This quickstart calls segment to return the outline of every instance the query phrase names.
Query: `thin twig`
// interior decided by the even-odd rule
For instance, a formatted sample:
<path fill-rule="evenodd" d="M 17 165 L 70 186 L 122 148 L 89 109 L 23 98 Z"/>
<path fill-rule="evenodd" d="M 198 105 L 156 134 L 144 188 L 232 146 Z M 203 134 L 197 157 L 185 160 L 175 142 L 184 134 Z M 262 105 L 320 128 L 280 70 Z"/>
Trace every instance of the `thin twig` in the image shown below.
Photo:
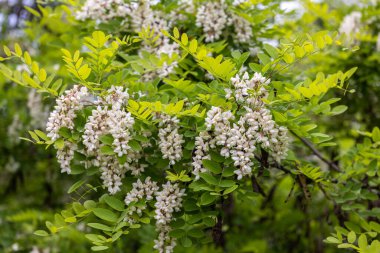
<path fill-rule="evenodd" d="M 255 176 L 253 175 L 252 174 L 251 179 L 252 187 L 254 192 L 259 193 L 263 196 L 266 197 L 266 195 L 262 188 L 259 184 Z"/>
<path fill-rule="evenodd" d="M 313 146 L 313 144 L 306 139 L 302 137 L 297 135 L 294 131 L 290 130 L 290 132 L 304 143 L 313 153 L 315 155 L 321 160 L 325 163 L 330 167 L 336 171 L 340 172 L 341 170 L 338 165 L 337 165 L 332 161 L 327 160 L 329 159 L 324 158 L 322 154 Z"/>

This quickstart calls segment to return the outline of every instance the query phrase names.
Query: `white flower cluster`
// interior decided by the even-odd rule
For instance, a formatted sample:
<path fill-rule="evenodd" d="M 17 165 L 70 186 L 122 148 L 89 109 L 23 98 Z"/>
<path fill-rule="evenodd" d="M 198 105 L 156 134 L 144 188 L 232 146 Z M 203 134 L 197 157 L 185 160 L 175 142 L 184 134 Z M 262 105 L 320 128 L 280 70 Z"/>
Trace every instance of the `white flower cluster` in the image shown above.
<path fill-rule="evenodd" d="M 286 156 L 288 148 L 287 128 L 277 125 L 273 119 L 270 111 L 265 106 L 262 99 L 267 97 L 268 93 L 265 87 L 269 82 L 260 74 L 256 73 L 251 80 L 249 78 L 248 73 L 244 73 L 242 78 L 238 76 L 231 79 L 233 90 L 227 90 L 227 97 L 234 96 L 236 100 L 244 106 L 245 112 L 235 123 L 232 123 L 235 118 L 230 111 L 222 111 L 222 109 L 217 107 L 212 107 L 208 112 L 205 120 L 206 132 L 201 132 L 195 142 L 195 149 L 193 157 L 193 174 L 199 179 L 199 173 L 207 171 L 202 166 L 202 160 L 209 159 L 208 150 L 220 146 L 220 155 L 231 158 L 237 168 L 234 172 L 239 180 L 252 173 L 253 160 L 258 146 L 270 152 L 270 154 L 275 160 L 279 161 Z"/>
<path fill-rule="evenodd" d="M 171 229 L 169 225 L 173 218 L 173 213 L 181 210 L 182 204 L 182 197 L 185 196 L 185 189 L 180 189 L 178 184 L 172 184 L 168 182 L 162 186 L 163 188 L 162 190 L 156 193 L 155 213 L 156 225 L 156 229 L 159 234 L 157 239 L 153 242 L 155 243 L 154 248 L 161 253 L 171 253 L 176 245 L 176 239 L 169 236 Z"/>
<path fill-rule="evenodd" d="M 175 117 L 171 117 L 162 113 L 158 116 L 159 120 L 160 118 L 158 135 L 159 139 L 159 143 L 158 144 L 164 159 L 169 159 L 171 165 L 175 164 L 177 160 L 178 162 L 182 157 L 182 145 L 184 142 L 183 136 L 178 132 L 179 128 L 179 120 Z"/>
<path fill-rule="evenodd" d="M 117 109 L 117 110 L 121 109 L 122 106 L 127 104 L 129 97 L 128 90 L 126 89 L 124 90 L 122 86 L 110 86 L 112 87 L 108 90 L 107 91 L 107 95 L 104 100 L 100 103 L 110 105 L 113 109 Z"/>
<path fill-rule="evenodd" d="M 124 107 L 127 103 L 129 98 L 128 92 L 121 87 L 112 86 L 107 92 L 107 96 L 103 99 L 99 100 L 97 108 L 93 110 L 91 115 L 86 123 L 84 128 L 83 143 L 86 148 L 87 155 L 96 157 L 92 161 L 95 166 L 100 166 L 102 173 L 101 177 L 105 186 L 106 186 L 112 195 L 120 190 L 121 180 L 128 169 L 134 175 L 139 175 L 144 169 L 144 165 L 136 165 L 141 155 L 131 149 L 128 143 L 131 139 L 131 130 L 134 124 L 134 120 L 130 113 L 125 111 Z M 126 163 L 121 164 L 115 156 L 102 154 L 101 149 L 103 145 L 100 141 L 100 137 L 111 133 L 113 139 L 112 146 L 113 150 L 118 157 L 126 156 Z"/>
<path fill-rule="evenodd" d="M 234 165 L 239 168 L 234 171 L 240 179 L 245 176 L 251 174 L 252 169 L 254 154 L 257 145 L 265 149 L 270 150 L 273 158 L 277 160 L 281 160 L 286 155 L 288 142 L 287 135 L 287 129 L 283 127 L 279 127 L 273 120 L 269 110 L 265 108 L 261 108 L 257 110 L 253 110 L 250 108 L 246 107 L 246 112 L 232 128 L 229 133 L 229 137 L 226 142 L 226 148 L 222 148 L 221 155 L 227 157 L 231 157 L 234 161 Z"/>
<path fill-rule="evenodd" d="M 71 173 L 71 169 L 70 164 L 72 160 L 74 157 L 74 153 L 77 149 L 77 145 L 76 144 L 69 141 L 64 141 L 64 144 L 62 148 L 61 149 L 57 149 L 57 155 L 56 153 L 57 160 L 60 165 L 61 169 L 61 172 L 64 173 L 70 174 Z"/>
<path fill-rule="evenodd" d="M 232 4 L 235 6 L 238 6 L 243 4 L 250 3 L 250 1 L 248 0 L 234 0 Z"/>
<path fill-rule="evenodd" d="M 19 162 L 15 160 L 13 156 L 9 156 L 8 161 L 5 165 L 4 168 L 5 170 L 13 173 L 17 171 L 20 167 L 20 163 Z"/>
<path fill-rule="evenodd" d="M 208 153 L 210 149 L 210 147 L 211 135 L 207 133 L 209 132 L 203 131 L 201 132 L 200 132 L 199 136 L 195 137 L 195 150 L 193 156 L 193 163 L 192 161 L 193 170 L 192 172 L 195 176 L 195 180 L 199 180 L 199 173 L 203 173 L 207 171 L 203 166 L 202 163 L 203 160 L 212 158 L 211 157 Z"/>
<path fill-rule="evenodd" d="M 241 77 L 237 74 L 236 76 L 231 78 L 231 82 L 234 89 L 233 90 L 229 89 L 224 90 L 227 92 L 226 98 L 230 98 L 233 95 L 237 102 L 241 103 L 245 103 L 252 107 L 262 107 L 263 105 L 262 99 L 268 97 L 268 92 L 266 86 L 270 83 L 270 79 L 267 79 L 259 73 L 255 73 L 253 77 L 250 80 L 247 71 Z"/>
<path fill-rule="evenodd" d="M 340 26 L 339 31 L 340 33 L 344 33 L 348 36 L 350 36 L 359 32 L 360 32 L 361 26 L 362 28 L 361 21 L 362 16 L 361 12 L 359 12 L 355 11 L 345 16 Z"/>
<path fill-rule="evenodd" d="M 99 105 L 96 109 L 92 110 L 92 115 L 88 119 L 85 125 L 84 132 L 83 137 L 82 135 L 83 141 L 84 146 L 85 144 L 87 155 L 95 155 L 100 148 L 100 142 L 99 137 L 107 133 L 108 128 L 107 121 L 108 116 L 108 112 L 107 108 L 104 108 Z M 96 166 L 100 165 L 97 162 L 95 165 Z"/>
<path fill-rule="evenodd" d="M 28 97 L 27 106 L 29 109 L 30 114 L 31 118 L 31 125 L 36 128 L 43 129 L 46 125 L 47 120 L 49 115 L 49 109 L 48 107 L 43 105 L 42 101 L 42 97 L 41 94 L 36 92 L 37 91 L 33 89 L 29 91 Z"/>
<path fill-rule="evenodd" d="M 65 127 L 72 129 L 74 128 L 73 120 L 76 116 L 75 112 L 82 109 L 84 104 L 82 99 L 88 96 L 88 91 L 86 87 L 81 87 L 76 85 L 70 90 L 66 91 L 64 95 L 62 95 L 57 99 L 55 109 L 51 112 L 46 126 L 47 136 L 54 141 L 58 139 L 59 135 L 58 133 L 60 128 Z"/>
<path fill-rule="evenodd" d="M 142 51 L 146 51 L 152 54 L 159 55 L 166 54 L 168 58 L 173 58 L 174 56 L 179 54 L 179 46 L 175 43 L 170 43 L 170 39 L 161 33 L 162 30 L 169 30 L 170 26 L 169 22 L 165 18 L 164 13 L 151 9 L 149 2 L 143 0 L 143 2 L 134 6 L 133 10 L 130 14 L 131 19 L 133 28 L 135 32 L 139 32 L 143 29 L 151 29 L 154 33 L 153 37 L 157 38 L 156 39 L 153 45 L 149 45 L 143 44 Z M 174 71 L 174 69 L 178 64 L 178 62 L 169 59 L 164 62 L 156 69 L 152 71 L 145 73 L 142 77 L 142 81 L 146 82 L 151 81 L 158 77 L 162 78 L 167 76 Z M 141 53 L 139 57 L 143 57 Z"/>
<path fill-rule="evenodd" d="M 224 29 L 229 26 L 233 27 L 235 32 L 234 36 L 238 42 L 245 43 L 249 43 L 253 35 L 251 25 L 249 21 L 242 17 L 236 14 L 227 12 L 227 8 L 223 1 L 218 2 L 206 2 L 197 9 L 196 20 L 196 25 L 202 28 L 204 33 L 206 42 L 213 42 L 221 38 Z M 240 3 L 236 3 L 236 5 L 240 5 Z"/>
<path fill-rule="evenodd" d="M 12 122 L 8 127 L 7 132 L 9 141 L 13 144 L 17 144 L 20 143 L 20 139 L 19 137 L 23 126 L 18 113 L 13 116 Z"/>
<path fill-rule="evenodd" d="M 76 111 L 82 109 L 84 105 L 84 98 L 88 97 L 89 93 L 86 87 L 82 87 L 75 85 L 72 89 L 67 91 L 56 100 L 57 104 L 54 110 L 50 113 L 48 121 L 46 125 L 47 136 L 51 138 L 54 141 L 59 138 L 59 132 L 60 128 L 65 127 L 69 129 L 74 129 L 74 123 L 73 121 L 76 116 Z M 65 140 L 62 148 L 57 150 L 57 158 L 61 168 L 61 172 L 71 173 L 70 163 L 74 156 L 74 152 L 78 149 L 76 144 Z"/>
<path fill-rule="evenodd" d="M 196 26 L 201 27 L 205 35 L 205 42 L 213 42 L 217 40 L 221 37 L 223 30 L 228 24 L 229 18 L 225 11 L 225 7 L 224 3 L 214 2 L 206 2 L 198 8 L 196 16 Z"/>
<path fill-rule="evenodd" d="M 98 20 L 101 22 L 106 22 L 115 18 L 121 17 L 122 18 L 126 17 L 131 11 L 129 4 L 124 3 L 124 0 L 87 0 L 81 10 L 76 13 L 76 20 L 82 20 L 91 19 Z"/>
<path fill-rule="evenodd" d="M 135 204 L 141 200 L 145 199 L 145 201 L 149 201 L 153 200 L 155 192 L 157 192 L 159 189 L 156 182 L 152 181 L 150 177 L 147 177 L 143 183 L 139 178 L 135 183 L 132 184 L 132 190 L 126 195 L 125 199 L 125 203 L 128 207 L 128 217 L 126 217 L 126 221 L 132 224 L 135 222 L 133 218 L 131 216 L 135 213 L 141 217 L 142 211 L 146 209 L 146 205 L 145 202 L 140 205 L 136 205 L 128 206 L 132 203 L 136 203 Z"/>
<path fill-rule="evenodd" d="M 248 21 L 244 18 L 235 14 L 233 14 L 231 18 L 231 21 L 235 31 L 234 37 L 235 36 L 237 41 L 243 43 L 249 43 L 251 40 L 253 36 L 252 27 L 249 21 Z"/>

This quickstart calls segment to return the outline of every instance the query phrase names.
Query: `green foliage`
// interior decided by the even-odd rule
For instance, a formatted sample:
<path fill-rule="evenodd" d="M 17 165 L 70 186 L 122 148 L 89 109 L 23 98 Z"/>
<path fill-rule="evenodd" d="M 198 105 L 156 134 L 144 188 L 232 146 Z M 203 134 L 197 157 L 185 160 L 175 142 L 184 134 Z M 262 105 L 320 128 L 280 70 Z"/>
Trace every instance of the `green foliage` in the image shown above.
<path fill-rule="evenodd" d="M 213 6 L 226 15 L 219 35 L 205 26 L 196 14 L 208 1 L 193 1 L 193 7 L 179 1 L 161 1 L 156 5 L 138 1 L 134 7 L 126 3 L 129 13 L 120 15 L 115 10 L 121 6 L 102 7 L 97 16 L 79 17 L 85 2 L 67 0 L 57 3 L 46 1 L 25 9 L 30 15 L 23 28 L 25 37 L 2 39 L 3 49 L 0 59 L 0 112 L 3 119 L 0 123 L 1 151 L 4 156 L 0 157 L 1 195 L 5 201 L 0 206 L 0 220 L 2 224 L 0 252 L 13 252 L 15 245 L 25 252 L 47 249 L 53 252 L 151 252 L 155 240 L 164 234 L 165 247 L 175 240 L 175 252 L 252 252 L 259 253 L 282 252 L 343 252 L 347 249 L 358 252 L 375 253 L 379 251 L 379 152 L 380 134 L 377 108 L 379 52 L 374 52 L 376 37 L 380 30 L 378 24 L 379 5 L 341 6 L 335 3 L 303 1 L 305 12 L 297 18 L 279 8 L 283 1 L 248 1 L 238 5 L 232 1 L 218 2 Z M 168 183 L 185 191 L 178 206 L 168 213 L 159 209 L 160 194 Z M 55 138 L 36 122 L 34 108 L 46 108 L 59 115 Z M 362 12 L 360 33 L 351 36 L 336 32 L 345 15 L 354 10 Z M 264 128 L 271 129 L 272 133 L 284 128 L 291 141 L 288 152 L 281 159 L 275 156 L 276 145 L 283 140 L 267 137 Z M 150 180 L 157 185 L 150 197 L 143 189 L 139 193 L 144 197 L 127 198 L 138 186 Z M 86 95 L 77 100 L 64 93 L 74 85 L 88 88 Z M 248 146 L 223 141 L 232 131 L 238 129 L 233 136 L 236 142 L 248 140 L 253 133 L 258 133 Z M 124 122 L 128 115 L 134 122 L 117 133 L 107 129 Z M 232 115 L 223 114 L 221 121 L 216 124 L 210 114 L 215 107 Z M 257 116 L 267 111 L 263 124 L 259 119 L 243 121 L 250 111 Z M 112 114 L 95 123 L 91 123 L 99 109 Z M 55 153 L 64 172 L 64 165 L 70 168 L 70 176 L 59 174 Z M 165 141 L 169 153 L 180 147 L 179 158 L 174 159 L 165 154 Z M 243 157 L 250 170 L 246 175 L 239 175 L 244 168 L 239 162 Z M 164 226 L 159 224 L 159 214 L 167 215 L 169 222 Z M 33 96 L 26 88 L 36 90 L 39 100 L 33 104 Z M 112 89 L 121 88 L 126 98 L 118 105 L 121 94 Z M 95 138 L 95 150 L 89 149 L 89 138 Z M 254 146 L 252 154 L 244 158 L 250 144 Z M 117 147 L 121 141 L 126 150 L 123 154 Z M 278 16 L 283 16 L 284 22 L 276 22 Z M 200 170 L 194 170 L 198 157 Z M 48 120 L 39 114 L 37 121 Z M 169 199 L 175 190 L 162 199 Z M 243 76 L 249 76 L 243 85 Z M 68 113 L 68 119 L 59 114 Z M 215 136 L 218 127 L 223 129 Z"/>

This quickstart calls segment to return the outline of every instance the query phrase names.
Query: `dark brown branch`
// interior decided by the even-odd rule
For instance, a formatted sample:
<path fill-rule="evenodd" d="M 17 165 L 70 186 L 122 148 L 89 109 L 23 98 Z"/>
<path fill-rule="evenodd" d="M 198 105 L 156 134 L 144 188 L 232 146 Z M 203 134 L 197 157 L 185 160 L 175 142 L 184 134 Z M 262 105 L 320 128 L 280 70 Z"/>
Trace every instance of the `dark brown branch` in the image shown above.
<path fill-rule="evenodd" d="M 269 167 L 268 158 L 269 160 L 269 153 L 262 148 L 261 149 L 261 158 L 259 159 L 260 163 L 260 167 L 258 173 L 258 177 L 261 177 L 263 174 L 264 173 L 264 169 Z"/>
<path fill-rule="evenodd" d="M 266 197 L 266 195 L 262 188 L 259 184 L 255 176 L 253 175 L 252 174 L 251 179 L 252 187 L 254 192 L 260 193 L 262 196 Z"/>
<path fill-rule="evenodd" d="M 313 153 L 315 155 L 321 160 L 328 165 L 330 165 L 328 166 L 336 171 L 340 172 L 341 170 L 338 165 L 333 162 L 334 161 L 329 161 L 328 159 L 324 158 L 322 154 L 313 146 L 313 144 L 306 139 L 302 137 L 297 135 L 294 131 L 290 130 L 290 132 L 305 144 Z"/>
<path fill-rule="evenodd" d="M 213 241 L 216 247 L 220 247 L 223 249 L 225 249 L 225 238 L 223 230 L 222 232 L 223 222 L 222 216 L 220 213 L 217 218 L 217 222 L 213 228 L 212 229 L 212 235 Z"/>

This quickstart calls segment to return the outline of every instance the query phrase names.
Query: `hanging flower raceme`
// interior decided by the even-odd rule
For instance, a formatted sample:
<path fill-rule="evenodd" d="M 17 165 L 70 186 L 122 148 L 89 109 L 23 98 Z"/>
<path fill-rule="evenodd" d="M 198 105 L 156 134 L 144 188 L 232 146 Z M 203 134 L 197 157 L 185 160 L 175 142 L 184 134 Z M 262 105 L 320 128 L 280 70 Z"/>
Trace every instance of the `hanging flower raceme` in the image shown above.
<path fill-rule="evenodd" d="M 350 36 L 359 32 L 362 26 L 361 20 L 362 16 L 361 12 L 357 12 L 355 11 L 345 16 L 340 26 L 339 31 L 340 33 L 344 33 L 345 34 L 348 36 Z"/>
<path fill-rule="evenodd" d="M 131 8 L 129 4 L 127 4 L 122 0 L 87 0 L 83 6 L 82 6 L 81 10 L 76 13 L 76 19 L 81 20 L 91 19 L 100 21 L 101 22 L 106 22 L 111 20 L 115 18 L 123 18 L 131 12 Z"/>
<path fill-rule="evenodd" d="M 233 97 L 237 102 L 243 106 L 242 114 L 236 121 L 234 116 L 231 111 L 224 111 L 220 108 L 216 107 L 212 107 L 207 113 L 205 120 L 206 131 L 202 131 L 196 139 L 195 144 L 195 151 L 193 157 L 193 173 L 198 180 L 199 173 L 207 171 L 202 165 L 202 160 L 211 158 L 208 153 L 210 149 L 219 149 L 221 155 L 227 158 L 231 158 L 236 169 L 234 172 L 239 180 L 252 174 L 253 161 L 255 158 L 255 152 L 259 147 L 269 151 L 272 157 L 278 162 L 287 155 L 288 144 L 287 129 L 282 126 L 278 126 L 272 118 L 270 111 L 266 108 L 262 99 L 267 98 L 268 94 L 266 87 L 270 81 L 257 72 L 250 80 L 248 73 L 244 73 L 241 78 L 238 74 L 236 77 L 231 78 L 232 89 L 226 89 L 227 98 Z"/>
<path fill-rule="evenodd" d="M 215 2 L 206 2 L 197 9 L 196 20 L 196 26 L 201 27 L 205 35 L 205 42 L 213 42 L 217 40 L 221 37 L 223 30 L 228 24 L 229 18 L 225 11 L 225 6 L 223 3 Z"/>
<path fill-rule="evenodd" d="M 73 120 L 76 116 L 76 111 L 83 109 L 84 103 L 84 99 L 89 95 L 88 91 L 86 87 L 82 87 L 75 85 L 71 90 L 67 90 L 64 95 L 61 95 L 56 101 L 57 104 L 53 112 L 51 112 L 46 126 L 47 136 L 54 141 L 59 138 L 59 131 L 63 126 L 71 130 L 74 128 L 74 124 Z"/>
<path fill-rule="evenodd" d="M 168 159 L 170 164 L 174 164 L 182 158 L 182 144 L 184 143 L 183 136 L 179 132 L 179 120 L 175 117 L 170 117 L 169 115 L 161 114 L 157 117 L 160 121 L 158 125 L 159 129 L 158 134 L 159 140 L 158 144 L 162 154 L 163 154 L 163 158 Z"/>
<path fill-rule="evenodd" d="M 169 236 L 171 229 L 169 225 L 173 218 L 173 213 L 181 210 L 182 204 L 182 197 L 185 196 L 185 189 L 180 189 L 178 184 L 172 184 L 168 182 L 162 186 L 162 190 L 156 193 L 155 213 L 156 225 L 156 229 L 158 233 L 158 237 L 155 241 L 154 249 L 158 250 L 161 253 L 172 253 L 176 244 L 176 239 Z"/>
<path fill-rule="evenodd" d="M 154 195 L 159 189 L 156 182 L 152 181 L 150 177 L 147 177 L 144 182 L 139 179 L 134 183 L 132 184 L 132 188 L 130 192 L 129 191 L 125 198 L 125 203 L 128 207 L 128 216 L 124 220 L 131 224 L 135 223 L 135 219 L 133 217 L 134 213 L 141 217 L 142 211 L 146 209 L 146 201 L 150 201 L 154 199 Z"/>

